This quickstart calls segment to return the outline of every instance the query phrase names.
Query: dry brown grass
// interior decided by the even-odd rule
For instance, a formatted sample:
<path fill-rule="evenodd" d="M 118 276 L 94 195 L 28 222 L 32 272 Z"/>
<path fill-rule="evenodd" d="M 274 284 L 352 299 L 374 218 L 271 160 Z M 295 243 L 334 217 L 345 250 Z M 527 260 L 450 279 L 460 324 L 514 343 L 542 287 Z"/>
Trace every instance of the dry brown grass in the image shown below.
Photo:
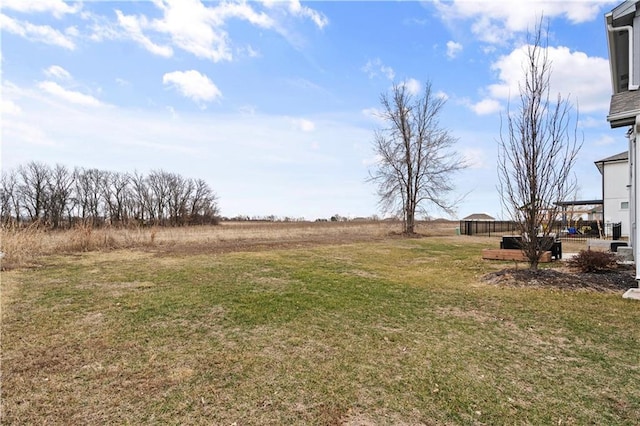
<path fill-rule="evenodd" d="M 8 228 L 2 228 L 0 236 L 0 250 L 3 254 L 2 263 L 2 269 L 12 269 L 18 267 L 33 265 L 42 256 L 60 253 L 69 253 L 108 250 L 119 248 L 130 248 L 147 246 L 153 244 L 152 234 L 153 230 L 103 228 L 99 229 L 80 225 L 70 230 L 52 231 L 36 226 Z"/>
<path fill-rule="evenodd" d="M 36 226 L 17 228 L 5 228 L 0 231 L 0 250 L 4 255 L 2 262 L 2 269 L 12 269 L 17 267 L 33 265 L 39 257 L 59 253 L 70 253 L 96 251 L 105 251 L 124 248 L 155 249 L 166 252 L 231 251 L 260 247 L 309 245 L 373 240 L 377 240 L 399 232 L 401 228 L 399 222 L 356 221 L 350 222 L 226 222 L 217 226 L 203 226 L 168 228 L 159 227 L 141 228 L 96 228 L 80 225 L 70 230 L 52 231 Z M 457 222 L 425 222 L 418 225 L 417 232 L 428 236 L 453 235 Z"/>

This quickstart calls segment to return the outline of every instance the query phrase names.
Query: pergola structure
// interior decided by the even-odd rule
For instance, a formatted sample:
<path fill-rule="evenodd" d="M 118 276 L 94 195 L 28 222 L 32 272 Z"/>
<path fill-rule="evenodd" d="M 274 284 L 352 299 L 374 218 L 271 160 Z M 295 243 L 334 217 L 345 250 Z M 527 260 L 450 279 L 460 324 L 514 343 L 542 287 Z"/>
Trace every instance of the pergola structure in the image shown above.
<path fill-rule="evenodd" d="M 578 201 L 561 201 L 554 203 L 558 206 L 562 208 L 562 224 L 565 228 L 567 224 L 567 208 L 571 206 L 582 206 L 597 205 L 604 206 L 604 200 L 580 200 Z"/>

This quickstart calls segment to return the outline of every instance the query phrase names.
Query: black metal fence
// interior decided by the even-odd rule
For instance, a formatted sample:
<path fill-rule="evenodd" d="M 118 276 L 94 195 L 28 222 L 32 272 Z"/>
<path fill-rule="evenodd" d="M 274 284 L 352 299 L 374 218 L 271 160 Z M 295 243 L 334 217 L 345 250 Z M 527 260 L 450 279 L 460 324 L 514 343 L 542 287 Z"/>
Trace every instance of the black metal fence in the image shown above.
<path fill-rule="evenodd" d="M 618 240 L 621 239 L 621 223 L 603 223 L 600 221 L 581 221 L 583 220 L 568 224 L 561 221 L 556 221 L 552 226 L 552 232 L 562 239 L 582 241 L 582 240 L 602 238 Z M 488 236 L 516 235 L 520 233 L 519 225 L 516 222 L 510 221 L 460 221 L 459 226 L 460 233 L 464 235 Z"/>
<path fill-rule="evenodd" d="M 463 235 L 494 236 L 500 236 L 506 234 L 518 233 L 519 227 L 516 222 L 508 221 L 460 221 L 460 233 Z"/>

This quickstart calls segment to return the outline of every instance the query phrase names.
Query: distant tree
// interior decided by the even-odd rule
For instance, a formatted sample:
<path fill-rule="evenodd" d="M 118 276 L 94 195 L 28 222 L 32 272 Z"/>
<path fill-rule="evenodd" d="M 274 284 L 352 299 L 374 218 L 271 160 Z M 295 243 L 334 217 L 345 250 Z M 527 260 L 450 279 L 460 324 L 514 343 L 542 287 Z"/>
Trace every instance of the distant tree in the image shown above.
<path fill-rule="evenodd" d="M 571 120 L 571 104 L 559 94 L 552 100 L 550 96 L 551 63 L 547 53 L 547 42 L 543 45 L 541 24 L 539 24 L 526 47 L 526 63 L 524 67 L 524 79 L 519 86 L 519 107 L 513 112 L 509 106 L 506 115 L 506 128 L 501 129 L 498 162 L 499 185 L 498 189 L 505 209 L 519 226 L 521 233 L 525 236 L 522 248 L 528 260 L 531 269 L 537 269 L 542 252 L 549 250 L 553 240 L 548 236 L 559 213 L 559 206 L 555 203 L 570 198 L 576 189 L 576 181 L 571 172 L 582 144 L 577 137 L 577 112 L 575 120 Z"/>
<path fill-rule="evenodd" d="M 48 214 L 53 228 L 57 228 L 61 227 L 65 217 L 69 210 L 69 205 L 72 201 L 73 186 L 74 182 L 73 173 L 63 165 L 57 164 L 49 173 L 47 182 L 48 186 L 49 199 L 48 206 Z"/>
<path fill-rule="evenodd" d="M 3 225 L 9 225 L 14 220 L 16 224 L 20 222 L 20 205 L 17 192 L 18 180 L 16 170 L 2 171 L 0 186 L 0 203 L 2 222 Z"/>
<path fill-rule="evenodd" d="M 163 170 L 152 170 L 146 180 L 152 200 L 151 205 L 154 211 L 153 214 L 156 225 L 164 225 L 168 215 L 169 201 L 169 194 L 172 178 L 171 174 Z"/>
<path fill-rule="evenodd" d="M 101 224 L 103 219 L 106 215 L 104 208 L 105 202 L 103 189 L 108 181 L 108 172 L 97 169 L 92 169 L 76 168 L 74 172 L 75 192 L 75 203 L 80 210 L 79 215 L 83 221 L 88 224 L 97 226 Z"/>
<path fill-rule="evenodd" d="M 89 226 L 100 226 L 104 224 L 127 226 L 133 224 L 177 225 L 219 224 L 219 208 L 216 194 L 203 179 L 186 179 L 179 175 L 161 170 L 153 171 L 147 176 L 137 173 L 130 174 L 93 169 L 76 168 L 72 171 L 59 164 L 52 168 L 42 163 L 30 162 L 13 170 L 2 170 L 0 182 L 0 225 L 6 226 L 26 221 L 54 228 L 72 225 L 78 219 Z"/>
<path fill-rule="evenodd" d="M 51 171 L 48 165 L 39 162 L 31 161 L 25 165 L 18 167 L 18 173 L 20 180 L 17 188 L 18 194 L 22 204 L 28 215 L 31 222 L 38 222 L 46 220 L 47 205 L 49 201 L 49 189 L 48 182 Z"/>
<path fill-rule="evenodd" d="M 457 202 L 446 198 L 454 189 L 452 182 L 452 175 L 466 167 L 464 160 L 458 153 L 451 149 L 457 140 L 447 130 L 440 126 L 438 119 L 445 103 L 444 98 L 438 96 L 432 92 L 431 82 L 427 82 L 424 92 L 421 96 L 414 96 L 404 84 L 394 84 L 391 94 L 383 93 L 380 98 L 383 109 L 381 117 L 389 127 L 376 131 L 374 139 L 374 148 L 379 160 L 376 170 L 370 174 L 369 181 L 377 183 L 381 209 L 386 213 L 397 213 L 403 218 L 403 233 L 413 234 L 415 228 L 416 212 L 425 212 L 428 207 L 434 207 L 451 214 Z"/>
<path fill-rule="evenodd" d="M 106 214 L 111 225 L 124 224 L 128 219 L 129 198 L 131 197 L 130 181 L 130 177 L 127 173 L 111 172 L 105 172 L 100 190 L 105 204 Z"/>
<path fill-rule="evenodd" d="M 193 190 L 190 198 L 188 204 L 190 207 L 189 218 L 190 222 L 199 223 L 203 222 L 212 223 L 217 223 L 219 214 L 219 208 L 216 194 L 205 181 L 201 179 L 198 179 L 193 182 Z M 249 220 L 246 217 L 239 220 Z"/>
<path fill-rule="evenodd" d="M 132 196 L 132 205 L 134 218 L 140 223 L 144 224 L 148 220 L 154 220 L 153 212 L 154 213 L 152 198 L 148 187 L 146 183 L 146 179 L 144 175 L 137 172 L 136 172 L 131 176 Z"/>

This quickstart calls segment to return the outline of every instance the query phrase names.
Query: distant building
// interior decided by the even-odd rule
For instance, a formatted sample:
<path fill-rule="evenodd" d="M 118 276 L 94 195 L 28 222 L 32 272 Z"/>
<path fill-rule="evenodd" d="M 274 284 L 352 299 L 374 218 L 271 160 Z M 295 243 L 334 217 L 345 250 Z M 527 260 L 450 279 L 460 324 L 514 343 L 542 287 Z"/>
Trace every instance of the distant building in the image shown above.
<path fill-rule="evenodd" d="M 603 213 L 604 223 L 622 223 L 621 231 L 623 236 L 630 236 L 630 223 L 629 202 L 630 198 L 629 183 L 629 155 L 628 150 L 620 153 L 595 162 L 595 164 L 602 176 Z"/>
<path fill-rule="evenodd" d="M 483 213 L 476 213 L 468 216 L 462 219 L 462 220 L 467 221 L 495 221 L 495 218 L 487 214 Z"/>

